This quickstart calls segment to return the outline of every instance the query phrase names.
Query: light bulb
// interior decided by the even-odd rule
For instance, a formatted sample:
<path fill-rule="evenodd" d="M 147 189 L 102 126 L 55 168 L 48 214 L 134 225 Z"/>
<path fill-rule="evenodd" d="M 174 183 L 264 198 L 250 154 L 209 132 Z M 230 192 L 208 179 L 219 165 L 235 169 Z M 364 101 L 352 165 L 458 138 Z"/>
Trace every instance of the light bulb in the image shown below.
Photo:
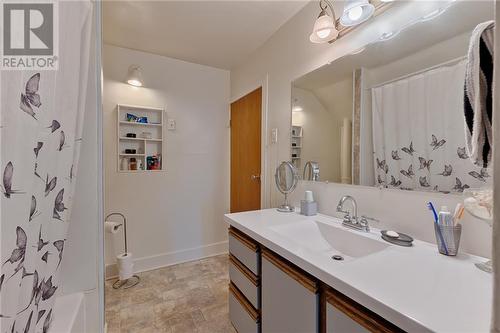
<path fill-rule="evenodd" d="M 127 81 L 127 83 L 133 86 L 140 87 L 142 86 L 142 84 L 139 80 L 131 79 Z"/>
<path fill-rule="evenodd" d="M 325 38 L 331 33 L 331 29 L 323 29 L 316 32 L 316 33 L 318 37 L 322 39 Z"/>
<path fill-rule="evenodd" d="M 353 20 L 351 21 L 355 21 L 357 20 L 362 16 L 363 12 L 363 10 L 361 6 L 357 6 L 359 7 L 355 7 L 349 10 L 348 15 L 349 19 Z"/>

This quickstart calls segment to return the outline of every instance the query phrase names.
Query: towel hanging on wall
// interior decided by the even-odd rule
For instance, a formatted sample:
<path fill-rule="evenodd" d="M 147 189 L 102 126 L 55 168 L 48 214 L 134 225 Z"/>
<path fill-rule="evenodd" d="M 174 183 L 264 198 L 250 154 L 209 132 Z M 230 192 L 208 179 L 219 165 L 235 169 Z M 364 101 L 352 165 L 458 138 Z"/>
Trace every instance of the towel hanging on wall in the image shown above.
<path fill-rule="evenodd" d="M 488 21 L 480 24 L 474 29 L 470 40 L 466 68 L 464 90 L 464 105 L 465 133 L 467 152 L 470 159 L 475 165 L 486 168 L 491 161 L 493 137 L 492 136 L 492 105 L 493 81 L 494 26 L 494 21 Z"/>

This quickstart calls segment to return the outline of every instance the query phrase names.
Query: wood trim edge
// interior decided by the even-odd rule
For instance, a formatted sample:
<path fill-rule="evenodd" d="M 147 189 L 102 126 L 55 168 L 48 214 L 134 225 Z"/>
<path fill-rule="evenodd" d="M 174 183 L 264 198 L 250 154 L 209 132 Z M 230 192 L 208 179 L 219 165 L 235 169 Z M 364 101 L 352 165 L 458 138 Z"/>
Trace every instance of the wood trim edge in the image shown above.
<path fill-rule="evenodd" d="M 229 261 L 249 280 L 257 287 L 259 286 L 259 281 L 258 277 L 254 274 L 235 257 L 231 254 L 229 254 Z"/>
<path fill-rule="evenodd" d="M 259 313 L 251 304 L 245 297 L 237 288 L 234 284 L 230 282 L 229 285 L 229 289 L 230 293 L 234 296 L 246 311 L 252 318 L 255 322 L 258 322 L 259 318 Z"/>
<path fill-rule="evenodd" d="M 351 299 L 337 291 L 327 287 L 324 292 L 326 296 L 326 303 L 331 305 L 354 321 L 373 333 L 386 333 L 405 332 L 388 321 L 360 305 Z"/>
<path fill-rule="evenodd" d="M 228 231 L 228 234 L 232 236 L 238 240 L 253 251 L 256 252 L 258 251 L 258 246 L 256 242 L 250 239 L 244 234 L 242 232 L 231 226 Z"/>
<path fill-rule="evenodd" d="M 289 276 L 305 287 L 305 288 L 314 293 L 318 292 L 319 287 L 317 282 L 298 269 L 292 266 L 288 263 L 283 261 L 280 257 L 264 247 L 262 251 L 262 256 L 265 258 L 282 271 Z"/>

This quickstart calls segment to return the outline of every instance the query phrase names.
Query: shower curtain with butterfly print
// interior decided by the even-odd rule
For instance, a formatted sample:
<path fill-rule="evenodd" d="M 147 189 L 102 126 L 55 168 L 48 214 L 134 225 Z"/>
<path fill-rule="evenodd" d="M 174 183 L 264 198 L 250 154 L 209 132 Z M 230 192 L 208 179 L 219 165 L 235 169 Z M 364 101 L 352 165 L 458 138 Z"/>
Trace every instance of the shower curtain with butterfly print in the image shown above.
<path fill-rule="evenodd" d="M 0 130 L 1 146 L 0 154 L 1 170 L 1 258 L 0 291 L 0 332 L 49 332 L 51 322 L 57 315 L 53 310 L 54 301 L 63 283 L 59 274 L 65 246 L 66 235 L 71 218 L 71 209 L 81 141 L 81 134 L 84 116 L 89 60 L 92 13 L 91 3 L 86 1 L 59 2 L 59 43 L 58 70 L 30 71 L 26 70 L 2 71 L 0 96 L 1 116 Z"/>
<path fill-rule="evenodd" d="M 372 89 L 373 134 L 375 177 L 377 185 L 393 188 L 426 190 L 446 192 L 461 192 L 468 187 L 475 188 L 480 187 L 491 181 L 488 171 L 474 166 L 467 157 L 465 146 L 463 107 L 463 86 L 465 71 L 465 60 L 455 65 L 441 67 Z"/>

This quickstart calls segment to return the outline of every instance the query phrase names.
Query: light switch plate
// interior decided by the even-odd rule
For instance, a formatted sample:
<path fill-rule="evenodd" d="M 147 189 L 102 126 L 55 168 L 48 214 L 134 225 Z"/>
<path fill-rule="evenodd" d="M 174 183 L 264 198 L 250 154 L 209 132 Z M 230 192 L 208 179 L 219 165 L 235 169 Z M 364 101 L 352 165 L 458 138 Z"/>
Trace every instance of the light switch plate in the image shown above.
<path fill-rule="evenodd" d="M 168 119 L 167 124 L 167 129 L 170 130 L 175 130 L 176 128 L 176 123 L 175 119 Z"/>
<path fill-rule="evenodd" d="M 271 143 L 273 144 L 278 142 L 278 128 L 273 128 L 271 131 Z"/>

